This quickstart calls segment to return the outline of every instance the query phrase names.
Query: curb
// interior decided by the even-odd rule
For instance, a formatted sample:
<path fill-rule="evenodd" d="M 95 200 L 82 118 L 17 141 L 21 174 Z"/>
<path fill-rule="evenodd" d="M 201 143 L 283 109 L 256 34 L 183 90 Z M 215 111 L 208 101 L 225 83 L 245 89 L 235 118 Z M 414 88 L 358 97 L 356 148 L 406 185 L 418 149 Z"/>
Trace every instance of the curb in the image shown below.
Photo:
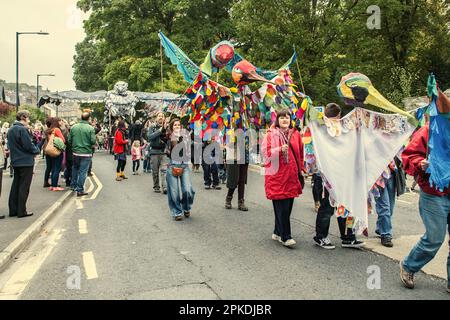
<path fill-rule="evenodd" d="M 68 191 L 62 196 L 49 208 L 30 226 L 21 234 L 6 248 L 0 253 L 0 272 L 2 272 L 6 269 L 9 264 L 26 246 L 30 244 L 33 239 L 44 229 L 44 227 L 48 222 L 55 214 L 70 198 L 72 191 Z"/>

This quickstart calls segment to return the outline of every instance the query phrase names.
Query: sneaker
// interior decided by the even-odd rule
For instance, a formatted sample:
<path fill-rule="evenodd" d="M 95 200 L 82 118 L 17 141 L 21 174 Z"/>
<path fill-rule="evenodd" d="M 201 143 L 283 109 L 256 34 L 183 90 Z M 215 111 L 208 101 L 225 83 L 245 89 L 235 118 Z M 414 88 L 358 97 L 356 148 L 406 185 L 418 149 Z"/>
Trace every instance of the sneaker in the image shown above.
<path fill-rule="evenodd" d="M 275 234 L 272 234 L 272 240 L 277 241 L 281 243 L 282 243 L 281 237 Z"/>
<path fill-rule="evenodd" d="M 400 276 L 401 280 L 406 288 L 411 289 L 413 289 L 415 285 L 414 280 L 414 273 L 407 272 L 404 268 L 403 265 L 403 261 L 400 261 Z"/>
<path fill-rule="evenodd" d="M 175 221 L 182 221 L 183 219 L 184 218 L 180 215 L 181 216 L 176 216 L 175 219 Z"/>
<path fill-rule="evenodd" d="M 154 189 L 154 192 L 157 193 L 161 193 L 161 190 L 159 189 Z"/>
<path fill-rule="evenodd" d="M 360 248 L 365 246 L 365 243 L 361 241 L 354 239 L 356 240 L 350 241 L 342 241 L 342 247 L 345 248 Z"/>
<path fill-rule="evenodd" d="M 207 190 L 210 190 L 211 188 L 211 186 L 207 185 L 205 185 L 205 189 Z"/>
<path fill-rule="evenodd" d="M 394 246 L 392 240 L 392 238 L 388 237 L 382 237 L 381 240 L 381 244 L 386 247 L 392 247 Z"/>
<path fill-rule="evenodd" d="M 163 194 L 167 194 L 167 189 L 163 189 Z"/>
<path fill-rule="evenodd" d="M 375 230 L 376 237 L 378 238 L 382 238 L 381 233 L 377 230 Z"/>
<path fill-rule="evenodd" d="M 212 188 L 216 190 L 221 190 L 222 188 L 221 187 L 217 185 L 218 186 L 213 186 Z"/>
<path fill-rule="evenodd" d="M 290 247 L 293 247 L 296 243 L 297 242 L 293 239 L 288 239 L 287 241 L 283 242 L 282 242 L 284 246 L 292 248 Z"/>
<path fill-rule="evenodd" d="M 185 211 L 187 212 L 184 212 L 184 216 L 187 218 L 191 217 L 190 216 L 190 212 L 189 211 Z"/>
<path fill-rule="evenodd" d="M 331 242 L 328 237 L 323 239 L 320 239 L 316 237 L 313 238 L 313 239 L 316 245 L 325 249 L 330 250 L 335 249 L 335 247 Z"/>

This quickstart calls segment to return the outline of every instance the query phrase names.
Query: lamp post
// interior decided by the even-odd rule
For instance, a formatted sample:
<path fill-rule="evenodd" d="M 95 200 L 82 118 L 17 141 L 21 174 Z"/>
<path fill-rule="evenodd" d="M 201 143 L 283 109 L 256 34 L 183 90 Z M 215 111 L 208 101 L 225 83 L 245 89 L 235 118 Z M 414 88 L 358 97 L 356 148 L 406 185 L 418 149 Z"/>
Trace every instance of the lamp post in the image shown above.
<path fill-rule="evenodd" d="M 26 34 L 45 35 L 49 35 L 49 33 L 40 31 L 41 32 L 16 32 L 16 112 L 18 112 L 19 104 L 20 106 L 19 97 L 19 36 L 22 34 Z"/>
<path fill-rule="evenodd" d="M 39 107 L 39 77 L 45 76 L 49 77 L 53 77 L 56 75 L 52 74 L 38 74 L 37 77 L 37 90 L 36 94 L 37 102 L 37 107 Z"/>

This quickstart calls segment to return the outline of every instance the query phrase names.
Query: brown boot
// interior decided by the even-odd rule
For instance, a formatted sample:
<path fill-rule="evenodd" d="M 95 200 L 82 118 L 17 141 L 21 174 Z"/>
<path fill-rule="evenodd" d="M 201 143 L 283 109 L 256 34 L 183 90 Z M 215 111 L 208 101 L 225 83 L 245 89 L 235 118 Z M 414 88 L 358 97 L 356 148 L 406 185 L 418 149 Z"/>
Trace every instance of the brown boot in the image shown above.
<path fill-rule="evenodd" d="M 225 204 L 225 208 L 228 209 L 232 209 L 232 203 L 231 205 L 232 197 L 228 196 L 226 198 Z"/>
<path fill-rule="evenodd" d="M 240 199 L 239 201 L 238 199 L 238 209 L 241 211 L 248 211 L 248 207 L 245 206 L 245 201 L 244 199 Z"/>

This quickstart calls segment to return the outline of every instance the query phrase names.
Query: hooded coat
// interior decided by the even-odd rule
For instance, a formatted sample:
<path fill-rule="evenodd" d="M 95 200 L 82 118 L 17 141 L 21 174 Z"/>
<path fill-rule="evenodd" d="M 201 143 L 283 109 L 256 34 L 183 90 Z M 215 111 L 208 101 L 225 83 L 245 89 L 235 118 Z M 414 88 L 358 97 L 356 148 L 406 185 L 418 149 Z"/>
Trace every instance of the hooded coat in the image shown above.
<path fill-rule="evenodd" d="M 265 172 L 265 187 L 266 197 L 270 200 L 280 200 L 298 197 L 302 192 L 302 188 L 298 176 L 303 170 L 303 143 L 299 132 L 295 128 L 290 129 L 286 137 L 280 129 L 272 125 L 263 141 L 262 148 L 262 153 L 264 158 Z M 282 147 L 285 143 L 289 143 L 287 158 L 282 152 Z"/>

